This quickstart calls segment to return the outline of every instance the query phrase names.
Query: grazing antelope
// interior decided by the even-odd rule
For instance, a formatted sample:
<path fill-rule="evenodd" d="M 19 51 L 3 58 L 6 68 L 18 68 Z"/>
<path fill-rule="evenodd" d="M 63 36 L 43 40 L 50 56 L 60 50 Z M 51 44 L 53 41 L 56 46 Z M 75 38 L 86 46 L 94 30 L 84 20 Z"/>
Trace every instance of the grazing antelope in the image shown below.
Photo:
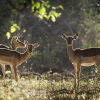
<path fill-rule="evenodd" d="M 11 40 L 11 48 L 5 45 L 1 44 L 0 43 L 0 48 L 3 48 L 15 50 L 18 48 L 25 48 L 25 44 L 18 39 L 18 37 L 14 36 L 13 36 Z M 5 64 L 1 64 L 2 71 L 3 75 L 3 79 L 5 79 Z M 12 68 L 11 69 L 13 72 Z"/>
<path fill-rule="evenodd" d="M 71 61 L 74 66 L 75 74 L 75 84 L 74 85 L 76 90 L 77 86 L 76 85 L 77 81 L 76 81 L 78 77 L 78 86 L 79 84 L 79 79 L 80 75 L 79 77 L 80 73 L 79 74 L 80 70 L 80 67 L 83 66 L 87 66 L 96 65 L 99 70 L 100 70 L 100 48 L 92 48 L 84 49 L 76 48 L 78 49 L 73 49 L 73 40 L 76 40 L 78 38 L 78 34 L 71 36 L 67 36 L 66 34 L 62 34 L 61 37 L 65 40 L 66 40 L 67 45 L 67 49 L 68 55 Z"/>
<path fill-rule="evenodd" d="M 21 64 L 28 59 L 31 53 L 33 48 L 36 48 L 40 45 L 37 43 L 31 44 L 27 41 L 25 39 L 24 43 L 26 44 L 27 50 L 23 53 L 18 52 L 14 50 L 7 49 L 3 48 L 0 48 L 0 64 L 4 64 L 9 65 L 12 67 L 14 73 L 14 77 L 17 82 L 18 80 L 17 71 L 17 67 Z"/>

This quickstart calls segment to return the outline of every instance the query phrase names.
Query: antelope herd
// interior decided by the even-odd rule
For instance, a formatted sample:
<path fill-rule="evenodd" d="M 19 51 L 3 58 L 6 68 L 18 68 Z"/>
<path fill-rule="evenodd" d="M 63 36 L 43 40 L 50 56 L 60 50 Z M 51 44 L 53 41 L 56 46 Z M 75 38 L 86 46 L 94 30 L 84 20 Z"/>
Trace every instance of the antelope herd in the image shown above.
<path fill-rule="evenodd" d="M 11 43 L 11 47 L 5 46 L 7 45 L 0 44 L 0 62 L 2 70 L 3 75 L 3 79 L 5 79 L 5 65 L 10 65 L 11 69 L 14 74 L 14 77 L 16 81 L 18 81 L 17 68 L 17 67 L 28 59 L 32 51 L 32 49 L 36 48 L 40 45 L 37 43 L 31 44 L 26 40 L 24 40 L 24 43 L 19 40 L 18 37 L 14 36 L 13 38 L 12 36 Z M 18 48 L 25 48 L 26 47 L 27 48 L 25 52 L 23 53 L 21 53 L 15 50 Z"/>
<path fill-rule="evenodd" d="M 0 44 L 0 62 L 2 70 L 3 75 L 3 79 L 5 79 L 5 65 L 10 65 L 11 69 L 14 74 L 14 77 L 16 81 L 18 81 L 17 68 L 17 67 L 28 59 L 32 51 L 32 49 L 39 47 L 39 44 L 37 43 L 31 44 L 26 40 L 24 40 L 24 43 L 19 40 L 18 37 L 14 36 L 13 38 L 12 36 L 11 43 L 11 47 L 5 46 L 7 45 Z M 62 34 L 61 37 L 66 41 L 67 47 L 67 52 L 69 57 L 71 61 L 74 66 L 74 68 L 75 84 L 74 82 L 75 89 L 79 86 L 80 70 L 81 66 L 87 66 L 96 65 L 99 70 L 100 68 L 100 60 L 99 62 L 100 56 L 100 48 L 95 48 L 81 49 L 79 48 L 73 49 L 73 40 L 76 40 L 78 38 L 78 34 L 76 34 L 72 36 L 67 36 L 66 34 Z M 27 48 L 25 52 L 23 53 L 18 52 L 16 49 L 19 48 L 25 48 L 25 47 Z"/>

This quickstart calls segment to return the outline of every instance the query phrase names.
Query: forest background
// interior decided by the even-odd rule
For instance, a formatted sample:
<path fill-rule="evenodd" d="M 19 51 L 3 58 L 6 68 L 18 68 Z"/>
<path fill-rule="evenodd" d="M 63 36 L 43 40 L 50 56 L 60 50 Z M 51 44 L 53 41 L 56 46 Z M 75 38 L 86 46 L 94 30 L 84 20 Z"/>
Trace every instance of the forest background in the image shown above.
<path fill-rule="evenodd" d="M 63 33 L 64 33 L 71 36 L 77 33 L 79 34 L 79 36 L 78 40 L 74 41 L 73 46 L 73 48 L 82 48 L 95 47 L 99 47 L 100 45 L 100 1 L 98 0 L 18 0 L 20 1 L 14 0 L 0 0 L 0 43 L 3 44 L 10 46 L 11 37 L 14 36 L 18 36 L 21 41 L 27 40 L 31 43 L 37 42 L 40 43 L 40 47 L 33 51 L 33 52 L 30 57 L 26 62 L 19 66 L 20 71 L 28 71 L 40 73 L 44 73 L 50 70 L 50 69 L 54 72 L 73 71 L 74 69 L 69 59 L 67 52 L 67 47 L 66 42 L 59 36 Z M 26 50 L 24 49 L 17 49 L 21 52 L 23 52 Z M 46 3 L 47 5 L 44 4 Z"/>

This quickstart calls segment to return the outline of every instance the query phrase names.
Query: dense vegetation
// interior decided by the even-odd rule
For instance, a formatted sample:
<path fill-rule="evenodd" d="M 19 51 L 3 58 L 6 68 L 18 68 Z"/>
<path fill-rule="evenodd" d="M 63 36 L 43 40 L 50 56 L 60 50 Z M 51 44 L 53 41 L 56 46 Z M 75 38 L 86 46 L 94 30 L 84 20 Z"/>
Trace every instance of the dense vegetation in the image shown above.
<path fill-rule="evenodd" d="M 82 1 L 80 0 L 76 1 L 64 0 L 60 1 L 58 0 L 54 0 L 49 2 L 48 6 L 51 6 L 43 13 L 51 13 L 54 9 L 55 11 L 56 9 L 55 14 L 60 14 L 60 17 L 56 18 L 58 16 L 54 16 L 56 22 L 52 22 L 51 17 L 49 19 L 44 17 L 43 17 L 42 21 L 39 17 L 36 17 L 40 15 L 37 12 L 35 15 L 31 8 L 32 6 L 35 10 L 35 12 L 38 11 L 39 13 L 39 10 L 34 7 L 29 3 L 27 3 L 27 7 L 23 5 L 24 0 L 18 0 L 23 3 L 21 3 L 21 4 L 15 0 L 1 0 L 0 3 L 0 30 L 1 43 L 5 44 L 10 45 L 10 39 L 9 40 L 6 38 L 10 38 L 9 33 L 12 37 L 13 35 L 19 36 L 22 41 L 26 39 L 27 40 L 31 43 L 35 42 L 39 42 L 41 44 L 39 48 L 32 54 L 30 59 L 25 63 L 21 66 L 28 66 L 24 68 L 29 69 L 27 70 L 32 69 L 35 71 L 41 72 L 48 71 L 50 68 L 56 70 L 60 68 L 63 70 L 71 68 L 73 68 L 68 66 L 72 66 L 67 55 L 66 47 L 66 43 L 60 38 L 61 33 L 65 33 L 69 35 L 74 35 L 72 34 L 78 33 L 79 35 L 79 39 L 74 42 L 74 46 L 73 48 L 79 47 L 80 48 L 86 48 L 95 46 L 99 46 L 100 41 L 99 38 L 100 37 L 99 32 L 99 25 L 100 27 L 99 18 L 100 14 L 99 13 L 99 9 L 100 9 L 98 0 L 86 0 Z M 38 5 L 39 1 L 37 2 L 33 0 L 32 1 L 36 2 L 32 5 L 36 4 Z M 57 9 L 58 6 L 61 7 Z M 42 9 L 46 9 L 47 8 L 42 8 Z M 15 26 L 15 29 L 12 28 Z M 50 15 L 53 16 L 53 14 Z M 42 1 L 44 0 L 39 0 Z"/>
<path fill-rule="evenodd" d="M 73 87 L 74 80 L 73 75 L 68 74 L 64 73 L 58 74 L 59 73 L 55 73 L 51 74 L 50 71 L 46 74 L 38 75 L 39 76 L 30 74 L 23 76 L 22 75 L 17 84 L 14 80 L 10 79 L 11 77 L 10 73 L 8 71 L 7 76 L 7 80 L 6 78 L 5 82 L 0 80 L 0 99 L 3 100 L 99 100 L 100 96 L 100 74 L 96 72 L 95 73 L 91 72 L 95 69 L 92 69 L 90 73 L 91 73 L 91 75 L 87 75 L 84 73 L 81 74 L 80 86 L 78 90 L 76 96 Z M 83 76 L 84 74 L 86 75 L 84 76 Z"/>
<path fill-rule="evenodd" d="M 19 71 L 19 72 L 21 76 L 23 76 L 25 72 L 27 74 L 31 73 L 33 75 L 34 73 L 38 73 L 43 75 L 47 73 L 48 75 L 48 71 L 52 71 L 50 75 L 54 73 L 55 72 L 62 74 L 58 77 L 63 79 L 64 75 L 62 73 L 67 72 L 65 73 L 73 74 L 74 69 L 73 66 L 70 61 L 67 54 L 66 43 L 60 36 L 63 32 L 64 33 L 68 35 L 72 35 L 77 33 L 80 35 L 79 36 L 78 40 L 74 41 L 73 46 L 73 48 L 82 48 L 95 47 L 99 47 L 100 45 L 100 13 L 100 1 L 98 0 L 0 0 L 0 43 L 10 46 L 10 41 L 12 36 L 17 36 L 19 37 L 21 41 L 27 40 L 31 43 L 37 42 L 40 43 L 40 47 L 33 51 L 33 52 L 28 60 L 18 67 Z M 8 98 L 4 100 L 10 100 L 11 96 L 16 90 L 19 94 L 14 97 L 14 100 L 18 100 L 18 98 L 17 98 L 21 91 L 20 89 L 25 87 L 30 88 L 30 89 L 23 90 L 22 94 L 21 95 L 24 96 L 29 92 L 31 94 L 32 91 L 35 91 L 34 86 L 35 88 L 34 84 L 38 84 L 37 88 L 37 91 L 40 84 L 39 82 L 43 82 L 43 86 L 41 90 L 41 91 L 47 90 L 51 83 L 54 87 L 53 82 L 52 84 L 53 80 L 46 80 L 43 78 L 39 77 L 38 81 L 29 75 L 25 77 L 20 79 L 19 84 L 18 84 L 14 86 L 12 80 L 6 79 L 8 80 L 4 83 L 0 82 L 1 85 L 0 90 L 2 90 L 2 94 L 5 93 L 9 93 L 4 95 L 0 95 L 0 99 L 1 98 L 9 97 Z M 95 90 L 95 86 L 97 86 L 98 89 L 96 93 L 98 92 L 99 88 L 99 85 L 94 85 L 94 87 L 93 85 L 95 81 L 99 84 L 99 79 L 97 74 L 97 79 L 93 78 L 89 79 L 88 77 L 87 79 L 87 83 L 85 83 L 85 79 L 80 82 L 86 86 L 87 86 L 85 89 L 90 85 L 89 90 L 91 86 L 92 87 L 93 87 L 93 91 Z M 73 97 L 72 85 L 73 77 L 70 79 L 59 80 L 57 84 L 54 82 L 56 85 L 61 83 L 66 82 L 63 84 L 68 84 L 62 87 L 66 89 L 69 85 L 68 89 L 70 93 Z M 87 67 L 82 69 L 82 71 L 86 73 L 81 74 L 85 77 L 86 74 L 92 76 L 92 72 L 95 74 L 94 68 L 92 71 L 93 66 L 88 68 Z M 82 96 L 83 100 L 87 96 L 86 92 L 87 91 L 83 90 L 84 86 L 80 88 L 80 92 L 82 89 L 85 93 L 81 92 Z M 24 49 L 18 49 L 18 51 L 23 52 L 26 50 Z M 46 95 L 50 95 L 45 91 Z M 16 87 L 15 90 L 13 90 L 13 87 Z M 27 97 L 26 96 L 25 100 L 29 98 Z M 27 82 L 24 85 L 23 82 Z M 30 87 L 27 87 L 28 83 Z M 30 100 L 35 96 L 31 95 L 33 96 Z M 51 89 L 47 91 L 51 91 Z M 26 94 L 24 94 L 24 90 Z M 69 94 L 64 93 L 67 95 Z M 40 86 L 39 89 L 40 91 Z M 71 99 L 71 95 L 70 96 Z"/>

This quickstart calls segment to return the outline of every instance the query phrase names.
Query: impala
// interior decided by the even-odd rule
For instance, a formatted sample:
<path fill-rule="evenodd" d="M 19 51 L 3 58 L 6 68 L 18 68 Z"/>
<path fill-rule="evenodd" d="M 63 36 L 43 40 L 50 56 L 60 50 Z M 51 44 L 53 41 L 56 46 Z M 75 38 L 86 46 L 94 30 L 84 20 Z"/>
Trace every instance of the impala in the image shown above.
<path fill-rule="evenodd" d="M 18 37 L 14 36 L 13 36 L 11 40 L 11 48 L 5 45 L 1 44 L 0 43 L 0 48 L 3 48 L 15 50 L 18 48 L 25 48 L 25 44 L 18 39 Z M 3 75 L 3 79 L 5 79 L 5 64 L 3 63 L 4 64 L 0 63 L 1 65 Z M 13 71 L 12 67 L 11 70 Z"/>
<path fill-rule="evenodd" d="M 11 40 L 11 47 L 14 51 L 15 50 L 18 48 L 25 48 L 25 44 L 19 40 L 17 36 L 13 36 Z"/>
<path fill-rule="evenodd" d="M 76 40 L 78 38 L 78 34 L 71 36 L 67 36 L 66 34 L 62 34 L 61 36 L 65 41 L 66 39 L 67 48 L 67 52 L 69 57 L 71 61 L 74 66 L 75 74 L 75 84 L 74 85 L 76 90 L 77 87 L 76 85 L 77 81 L 78 78 L 78 86 L 79 84 L 79 76 L 80 78 L 79 74 L 80 75 L 79 71 L 80 73 L 80 67 L 83 66 L 87 66 L 96 65 L 99 70 L 100 68 L 100 48 L 92 48 L 84 49 L 76 48 L 78 49 L 73 49 L 73 40 Z"/>
<path fill-rule="evenodd" d="M 27 50 L 23 53 L 21 53 L 17 51 L 3 48 L 0 48 L 0 64 L 4 64 L 9 65 L 12 67 L 14 73 L 14 77 L 16 81 L 18 81 L 17 68 L 18 66 L 28 59 L 31 53 L 33 48 L 36 48 L 40 45 L 37 43 L 31 44 L 27 41 L 25 39 L 24 43 L 26 44 Z"/>
<path fill-rule="evenodd" d="M 0 44 L 0 48 L 4 48 L 16 50 L 18 48 L 25 48 L 25 44 L 19 40 L 17 36 L 13 36 L 11 40 L 11 47 L 9 47 L 3 44 Z"/>

